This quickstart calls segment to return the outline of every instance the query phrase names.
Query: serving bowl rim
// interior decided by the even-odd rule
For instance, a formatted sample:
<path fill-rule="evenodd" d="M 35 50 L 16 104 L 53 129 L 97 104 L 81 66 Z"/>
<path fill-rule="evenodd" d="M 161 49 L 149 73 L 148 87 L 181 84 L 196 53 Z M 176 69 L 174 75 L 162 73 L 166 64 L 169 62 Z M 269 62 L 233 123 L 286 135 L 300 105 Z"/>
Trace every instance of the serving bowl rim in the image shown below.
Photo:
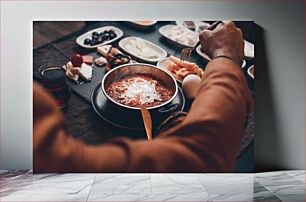
<path fill-rule="evenodd" d="M 131 64 L 127 64 L 121 65 L 112 69 L 106 73 L 102 79 L 101 84 L 102 91 L 108 100 L 115 104 L 128 109 L 136 110 L 140 110 L 142 108 L 138 107 L 133 107 L 126 105 L 120 103 L 115 100 L 109 96 L 104 87 L 104 85 L 105 81 L 110 74 L 118 69 L 128 66 L 133 66 L 138 65 L 147 66 L 149 67 L 158 69 L 158 71 L 162 71 L 163 72 L 168 76 L 170 77 L 174 85 L 175 89 L 175 91 L 170 99 L 163 103 L 155 106 L 150 107 L 146 107 L 146 109 L 151 110 L 163 107 L 164 106 L 165 106 L 173 101 L 177 95 L 178 91 L 178 85 L 175 78 L 169 73 L 165 70 L 154 65 L 143 63 L 135 63 Z"/>

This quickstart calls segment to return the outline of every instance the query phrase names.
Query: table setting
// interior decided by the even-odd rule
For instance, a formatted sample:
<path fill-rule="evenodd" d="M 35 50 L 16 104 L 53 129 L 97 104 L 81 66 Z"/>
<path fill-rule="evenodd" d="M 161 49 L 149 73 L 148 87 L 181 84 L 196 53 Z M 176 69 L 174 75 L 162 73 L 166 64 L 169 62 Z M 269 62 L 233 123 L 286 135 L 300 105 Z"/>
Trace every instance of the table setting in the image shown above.
<path fill-rule="evenodd" d="M 202 76 L 205 72 L 205 67 L 211 59 L 203 53 L 197 43 L 199 32 L 214 23 L 209 21 L 102 21 L 85 27 L 78 31 L 51 42 L 33 50 L 33 79 L 44 86 L 56 99 L 60 109 L 65 117 L 70 133 L 74 136 L 90 144 L 100 144 L 105 142 L 109 139 L 118 136 L 127 136 L 131 138 L 146 138 L 150 140 L 156 136 L 156 132 L 161 123 L 176 112 L 188 112 L 191 106 L 196 92 L 195 87 L 199 85 Z M 245 58 L 242 68 L 250 90 L 254 97 L 254 48 L 252 36 L 245 34 Z M 189 48 L 188 55 L 182 60 L 182 50 Z M 240 22 L 242 27 L 244 22 Z"/>

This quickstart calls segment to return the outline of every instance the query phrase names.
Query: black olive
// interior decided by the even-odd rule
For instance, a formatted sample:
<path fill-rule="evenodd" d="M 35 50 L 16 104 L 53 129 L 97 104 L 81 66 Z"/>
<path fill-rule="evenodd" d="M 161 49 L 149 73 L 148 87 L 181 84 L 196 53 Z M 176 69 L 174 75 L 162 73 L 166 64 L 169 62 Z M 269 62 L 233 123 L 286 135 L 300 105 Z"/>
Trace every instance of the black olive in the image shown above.
<path fill-rule="evenodd" d="M 91 40 L 91 44 L 95 45 L 99 43 L 99 42 L 98 38 L 94 38 Z"/>
<path fill-rule="evenodd" d="M 101 37 L 102 37 L 103 40 L 108 40 L 108 35 L 104 33 L 103 33 Z"/>
<path fill-rule="evenodd" d="M 100 37 L 98 35 L 94 35 L 92 38 L 92 40 L 98 39 Z"/>
<path fill-rule="evenodd" d="M 96 36 L 99 34 L 97 32 L 93 32 L 92 35 L 93 36 L 91 37 Z"/>
<path fill-rule="evenodd" d="M 99 37 L 97 41 L 98 43 L 102 43 L 104 40 L 103 41 L 102 37 Z"/>
<path fill-rule="evenodd" d="M 85 46 L 86 45 L 89 45 L 91 43 L 91 39 L 90 38 L 86 38 L 84 41 Z"/>
<path fill-rule="evenodd" d="M 109 33 L 105 33 L 104 36 L 106 39 L 109 39 L 110 35 Z"/>
<path fill-rule="evenodd" d="M 114 33 L 110 33 L 109 37 L 110 35 L 110 39 L 112 39 L 116 38 L 116 34 Z"/>

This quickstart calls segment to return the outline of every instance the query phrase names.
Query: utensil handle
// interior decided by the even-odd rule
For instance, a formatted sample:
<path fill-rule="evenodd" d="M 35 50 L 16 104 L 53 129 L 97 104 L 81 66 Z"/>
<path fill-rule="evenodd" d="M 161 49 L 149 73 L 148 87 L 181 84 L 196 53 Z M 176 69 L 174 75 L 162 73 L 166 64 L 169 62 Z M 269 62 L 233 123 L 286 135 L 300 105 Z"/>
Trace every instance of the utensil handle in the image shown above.
<path fill-rule="evenodd" d="M 145 129 L 147 135 L 147 139 L 150 140 L 152 140 L 152 119 L 149 111 L 143 106 L 141 106 L 141 112 L 142 116 Z"/>

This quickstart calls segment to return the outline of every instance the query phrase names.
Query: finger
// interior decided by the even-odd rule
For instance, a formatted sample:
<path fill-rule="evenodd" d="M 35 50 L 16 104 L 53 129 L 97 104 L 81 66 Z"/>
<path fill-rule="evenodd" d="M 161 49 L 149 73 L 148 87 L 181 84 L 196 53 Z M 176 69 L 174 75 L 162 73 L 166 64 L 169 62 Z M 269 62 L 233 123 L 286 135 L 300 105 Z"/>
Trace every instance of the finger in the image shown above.
<path fill-rule="evenodd" d="M 201 42 L 206 40 L 211 36 L 212 32 L 213 31 L 208 30 L 204 30 L 200 33 L 199 38 Z"/>
<path fill-rule="evenodd" d="M 217 21 L 213 23 L 208 27 L 201 32 L 200 35 L 203 33 L 208 33 L 213 30 L 216 29 L 216 28 L 218 25 L 224 23 L 221 21 Z"/>
<path fill-rule="evenodd" d="M 199 37 L 200 42 L 201 46 L 201 49 L 203 49 L 203 48 L 212 36 L 213 35 L 212 31 L 208 30 L 204 30 L 204 32 L 203 30 Z"/>
<path fill-rule="evenodd" d="M 204 52 L 205 52 L 205 49 L 210 38 L 212 37 L 213 33 L 213 32 L 209 30 L 206 30 L 202 31 L 202 32 L 199 37 L 201 44 L 201 51 Z"/>
<path fill-rule="evenodd" d="M 237 28 L 236 29 L 241 37 L 243 37 L 243 33 L 241 29 Z"/>
<path fill-rule="evenodd" d="M 232 21 L 223 21 L 223 24 L 228 27 L 236 27 L 234 22 Z"/>
<path fill-rule="evenodd" d="M 212 24 L 207 28 L 204 30 L 214 30 L 218 25 L 224 23 L 221 21 L 217 21 Z"/>

